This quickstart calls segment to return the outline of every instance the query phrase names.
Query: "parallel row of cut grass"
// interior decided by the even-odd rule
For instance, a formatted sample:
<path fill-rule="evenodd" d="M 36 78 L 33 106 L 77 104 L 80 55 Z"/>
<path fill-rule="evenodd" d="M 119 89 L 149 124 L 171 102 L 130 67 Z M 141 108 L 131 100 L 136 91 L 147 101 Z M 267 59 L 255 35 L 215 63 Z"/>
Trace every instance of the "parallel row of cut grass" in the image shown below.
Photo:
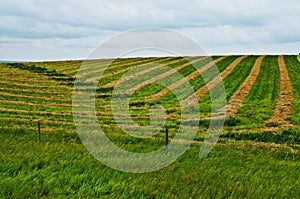
<path fill-rule="evenodd" d="M 158 101 L 152 101 L 144 103 L 137 103 L 134 101 L 139 100 L 143 101 L 143 97 L 144 98 L 158 92 L 165 88 L 158 84 L 153 83 L 146 86 L 135 92 L 131 99 L 131 107 L 143 107 L 147 109 L 143 110 L 131 110 L 131 114 L 138 114 L 142 116 L 148 116 L 149 114 L 148 109 L 154 104 L 159 104 L 167 108 L 167 114 L 174 116 L 180 116 L 181 112 L 180 109 L 180 105 L 177 99 L 173 92 L 169 92 L 168 94 L 164 96 Z M 200 68 L 207 64 L 209 60 L 204 60 L 200 62 L 193 65 L 195 66 L 191 65 L 180 70 L 179 71 L 183 76 L 187 76 L 197 70 L 195 68 Z M 238 58 L 238 56 L 232 56 L 226 58 L 217 64 L 218 70 L 222 71 L 234 60 Z M 138 123 L 142 125 L 148 124 L 150 122 L 150 118 L 148 119 L 134 118 L 133 120 Z M 202 79 L 200 86 L 206 84 L 200 74 L 196 78 Z M 205 73 L 212 74 L 212 70 L 208 69 Z M 176 81 L 175 74 L 173 79 L 171 74 L 170 80 L 172 78 L 172 82 Z M 217 74 L 213 74 L 210 80 L 214 78 Z M 193 87 L 198 87 L 194 81 Z M 172 126 L 174 124 L 169 124 Z M 195 79 L 193 79 L 189 82 L 190 82 Z M 182 88 L 177 88 L 180 89 Z"/>
<path fill-rule="evenodd" d="M 44 77 L 42 73 L 34 75 L 30 70 L 21 70 L 17 68 L 13 68 L 13 71 L 17 76 L 22 75 L 22 80 L 26 79 L 28 74 L 28 82 L 26 82 L 26 86 L 22 86 L 23 81 L 18 83 L 20 84 L 15 84 L 15 81 L 11 80 L 12 84 L 4 84 L 2 92 L 5 95 L 1 95 L 1 100 L 6 101 L 11 101 L 15 103 L 2 103 L 0 107 L 2 111 L 1 112 L 1 117 L 6 118 L 10 117 L 15 118 L 23 118 L 31 120 L 39 120 L 54 121 L 58 123 L 56 127 L 62 126 L 62 122 L 72 122 L 71 107 L 61 107 L 58 105 L 62 104 L 71 105 L 71 88 L 66 90 L 59 87 L 60 83 L 49 79 L 46 75 Z M 102 124 L 113 124 L 115 123 L 112 117 L 113 116 L 107 117 L 100 116 L 99 119 Z M 32 124 L 30 122 L 25 125 L 33 129 L 36 124 Z M 44 128 L 49 128 L 53 129 L 53 125 L 43 124 Z M 176 125 L 171 120 L 168 124 L 169 127 Z M 35 77 L 35 81 L 29 81 L 36 75 L 38 75 L 38 78 Z M 55 101 L 53 98 L 53 93 L 59 94 L 55 96 Z M 7 123 L 3 122 L 2 125 L 7 126 Z M 7 77 L 5 81 L 11 81 Z M 24 93 L 24 89 L 29 91 Z M 39 91 L 35 94 L 35 89 Z M 101 107 L 101 104 L 96 104 L 100 107 Z M 13 95 L 7 95 L 4 93 L 11 94 Z M 70 99 L 67 101 L 64 99 Z M 45 104 L 42 106 L 39 104 Z M 20 124 L 16 124 L 17 127 Z M 15 121 L 9 122 L 11 123 Z M 10 70 L 9 68 L 6 69 Z"/>
<path fill-rule="evenodd" d="M 175 67 L 179 65 L 184 64 L 187 62 L 184 58 L 173 58 L 169 59 L 165 59 L 160 62 L 151 65 L 151 63 L 148 65 L 136 66 L 131 67 L 130 69 L 135 71 L 136 72 L 140 72 L 148 69 L 152 67 L 156 67 L 158 64 L 161 65 L 167 65 L 170 67 Z M 119 79 L 126 74 L 129 70 L 127 70 L 125 71 L 117 74 L 113 74 L 110 76 L 102 78 L 101 79 L 99 82 L 98 87 L 100 87 L 104 86 L 109 83 L 115 81 Z M 161 68 L 163 71 L 169 69 L 167 68 L 161 67 Z M 114 88 L 110 89 L 111 90 Z M 145 77 L 146 79 L 146 76 Z"/>
<path fill-rule="evenodd" d="M 7 82 L 13 84 L 2 84 L 0 91 L 2 94 L 0 98 L 3 102 L 0 106 L 3 116 L 11 115 L 15 109 L 15 114 L 21 114 L 28 118 L 32 117 L 38 119 L 65 121 L 72 122 L 72 116 L 65 116 L 65 114 L 71 114 L 71 107 L 72 103 L 71 99 L 72 91 L 72 87 L 59 88 L 60 82 L 54 80 L 49 77 L 15 68 L 2 67 L 2 71 L 6 73 L 10 72 L 14 73 L 16 77 L 23 75 L 21 81 L 17 84 L 7 76 L 2 77 Z M 136 103 L 135 100 L 143 100 L 143 98 L 157 92 L 164 88 L 156 84 L 152 84 L 145 87 L 134 94 L 132 100 L 130 114 L 141 115 L 141 118 L 137 117 L 133 119 L 144 125 L 150 120 L 142 117 L 149 117 L 148 109 L 157 102 Z M 240 63 L 224 81 L 226 90 L 227 98 L 231 96 L 248 74 L 256 57 L 248 57 Z M 173 116 L 180 116 L 179 104 L 176 101 L 176 97 L 171 92 L 162 98 L 161 105 L 168 107 L 167 113 Z M 103 95 L 98 93 L 96 106 L 99 113 L 103 113 L 112 114 L 109 108 L 110 102 L 110 90 Z M 210 112 L 210 99 L 208 94 L 200 100 L 201 111 L 204 115 Z M 221 72 L 238 56 L 232 56 L 226 58 L 216 65 Z M 115 123 L 112 116 L 99 114 L 99 121 L 104 124 Z M 196 88 L 204 85 L 203 79 L 199 76 L 189 82 Z M 194 67 L 188 66 L 179 71 L 185 76 L 195 71 Z M 169 65 L 173 68 L 186 62 L 183 60 L 175 64 Z M 27 86 L 22 86 L 22 84 L 28 76 Z M 135 59 L 132 60 L 128 59 L 125 63 L 140 61 Z M 236 119 L 241 120 L 248 116 L 242 115 Z M 267 78 L 261 78 L 260 82 L 266 82 Z M 119 65 L 124 65 L 122 61 L 118 60 Z M 254 122 L 254 124 L 259 124 L 262 120 Z M 169 126 L 174 126 L 173 121 L 171 121 Z M 173 61 L 181 59 L 179 58 L 173 58 Z M 207 63 L 207 61 L 202 61 L 201 64 Z M 66 67 L 69 67 L 68 62 L 66 62 Z M 172 60 L 166 60 L 166 64 Z M 274 101 L 276 96 L 270 99 Z M 23 113 L 16 111 L 23 110 Z M 12 104 L 7 102 L 12 100 Z M 297 112 L 296 105 L 294 111 Z M 273 71 L 274 75 L 278 72 Z M 214 57 L 215 60 L 220 57 Z M 273 81 L 277 77 L 273 77 Z M 266 93 L 262 92 L 258 95 Z M 56 92 L 56 96 L 52 95 Z M 194 80 L 199 78 L 199 81 Z M 258 104 L 260 101 L 256 101 Z M 118 77 L 112 78 L 117 79 Z M 33 79 L 36 81 L 31 81 Z"/>
<path fill-rule="evenodd" d="M 186 76 L 182 77 L 179 77 L 178 81 L 170 80 L 170 82 L 173 82 L 165 88 L 160 91 L 159 92 L 145 98 L 146 101 L 150 101 L 148 100 L 154 101 L 158 101 L 164 96 L 170 92 L 171 89 L 173 93 L 176 90 L 180 90 L 179 88 L 183 86 L 186 82 L 189 82 L 202 74 L 204 74 L 202 73 L 209 70 L 212 68 L 214 68 L 215 64 L 225 59 L 227 57 L 222 57 L 210 62 L 198 69 L 197 67 L 195 68 L 196 70 Z M 183 92 L 185 90 L 184 88 Z"/>
<path fill-rule="evenodd" d="M 143 65 L 147 65 L 163 63 L 169 60 L 173 60 L 177 58 L 163 57 L 165 58 L 152 58 L 137 60 L 123 63 L 117 64 L 113 64 L 109 67 L 107 64 L 99 66 L 99 64 L 92 61 L 90 64 L 90 62 L 84 63 L 87 65 L 86 70 L 82 71 L 82 70 L 75 76 L 82 79 L 82 78 L 86 79 L 91 82 L 95 82 L 96 80 L 100 80 L 99 83 L 103 81 L 104 78 L 110 79 L 111 77 L 126 73 L 126 72 L 131 70 L 137 68 L 141 67 Z M 100 76 L 101 73 L 101 78 Z"/>
<path fill-rule="evenodd" d="M 276 100 L 272 115 L 266 122 L 268 126 L 272 126 L 285 125 L 289 125 L 290 123 L 290 117 L 292 114 L 292 105 L 294 97 L 293 96 L 293 90 L 286 65 L 284 60 L 284 56 L 280 55 L 278 58 L 279 70 L 280 76 L 279 95 L 277 100 Z"/>
<path fill-rule="evenodd" d="M 296 125 L 300 125 L 300 61 L 298 62 L 296 57 L 294 56 L 285 56 L 285 60 L 286 64 L 289 74 L 293 88 L 294 94 L 294 99 L 292 109 L 292 113 L 291 118 L 292 122 Z"/>
<path fill-rule="evenodd" d="M 272 115 L 272 111 L 275 104 L 275 100 L 278 98 L 279 92 L 279 73 L 278 60 L 278 56 L 267 56 L 263 61 L 261 67 L 259 75 L 256 80 L 256 81 L 252 87 L 249 94 L 246 98 L 244 104 L 238 112 L 238 118 L 240 122 L 248 127 L 259 127 L 265 125 L 262 123 Z"/>
<path fill-rule="evenodd" d="M 59 86 L 59 83 L 52 81 L 47 80 L 46 76 L 44 80 L 42 75 L 39 81 L 30 82 L 31 78 L 28 77 L 28 85 L 22 88 L 21 84 L 15 89 L 16 84 L 10 84 L 6 85 L 6 90 L 1 91 L 9 91 L 19 95 L 19 97 L 13 96 L 1 95 L 2 100 L 8 101 L 12 100 L 16 103 L 2 103 L 1 107 L 2 109 L 1 113 L 2 116 L 13 117 L 28 118 L 33 120 L 37 119 L 55 121 L 72 121 L 72 115 L 66 116 L 65 113 L 71 113 L 71 106 L 67 108 L 57 106 L 53 106 L 47 103 L 60 103 L 56 105 L 58 105 L 65 101 L 65 97 L 70 100 L 66 103 L 71 105 L 71 98 L 70 92 L 63 91 L 55 89 Z M 24 72 L 28 74 L 28 76 L 35 76 L 29 71 L 22 71 L 14 67 L 13 71 L 19 74 L 26 78 L 26 75 L 24 75 Z M 56 96 L 56 101 L 52 101 L 53 93 L 61 93 L 68 93 L 68 95 L 60 95 Z M 28 87 L 31 88 L 31 87 L 40 90 L 36 94 L 34 89 L 29 89 L 26 96 L 24 96 L 24 88 L 28 89 Z M 107 123 L 112 123 L 112 118 L 102 118 Z M 47 93 L 40 91 L 42 89 L 49 92 Z M 33 104 L 24 104 L 26 101 Z M 40 82 L 44 83 L 41 88 Z M 96 104 L 100 107 L 102 104 Z M 44 106 L 40 106 L 40 104 L 44 104 Z M 18 105 L 18 102 L 23 103 Z M 1 123 L 5 126 L 7 124 Z M 48 126 L 46 124 L 46 129 Z M 6 79 L 9 81 L 9 78 Z M 48 91 L 51 90 L 51 92 Z"/>
<path fill-rule="evenodd" d="M 240 62 L 230 74 L 224 79 L 223 80 L 223 84 L 225 88 L 226 94 L 226 98 L 227 102 L 233 94 L 233 93 L 237 91 L 240 86 L 245 80 L 248 76 L 258 56 L 249 56 Z M 200 99 L 199 98 L 199 102 L 201 109 L 201 115 L 209 115 L 211 111 L 211 98 L 209 93 L 207 93 L 207 94 Z M 214 93 L 218 93 L 220 89 L 222 84 L 220 83 L 213 88 L 212 88 L 210 92 Z M 217 101 L 221 99 L 215 99 Z M 216 107 L 216 109 L 218 108 L 222 108 L 220 107 Z"/>
<path fill-rule="evenodd" d="M 158 85 L 154 83 L 149 85 L 142 88 L 135 93 L 133 97 L 133 101 L 134 99 L 138 100 L 156 93 L 165 88 L 161 86 L 158 86 Z M 180 73 L 184 76 L 187 76 L 192 73 L 196 71 L 196 69 L 200 69 L 205 65 L 209 63 L 209 60 L 205 60 L 187 67 L 178 71 Z M 163 104 L 170 108 L 175 107 L 177 107 L 173 105 L 177 100 L 175 96 L 175 99 L 172 93 L 173 92 L 169 92 L 158 101 L 153 101 L 150 103 L 163 102 L 165 103 Z M 194 89 L 200 88 L 202 86 L 206 84 L 200 74 L 196 77 L 190 80 L 189 82 Z M 217 64 L 218 70 L 223 71 L 232 61 L 236 59 L 236 57 L 235 56 L 231 56 L 226 58 Z M 174 82 L 179 81 L 175 78 L 175 74 L 174 77 L 170 76 L 171 77 L 167 77 Z M 209 69 L 205 72 L 207 73 L 211 73 L 210 69 Z M 213 74 L 211 78 L 212 78 L 217 74 Z M 179 90 L 182 88 L 180 87 L 177 89 Z M 136 98 L 134 97 L 137 96 Z"/>

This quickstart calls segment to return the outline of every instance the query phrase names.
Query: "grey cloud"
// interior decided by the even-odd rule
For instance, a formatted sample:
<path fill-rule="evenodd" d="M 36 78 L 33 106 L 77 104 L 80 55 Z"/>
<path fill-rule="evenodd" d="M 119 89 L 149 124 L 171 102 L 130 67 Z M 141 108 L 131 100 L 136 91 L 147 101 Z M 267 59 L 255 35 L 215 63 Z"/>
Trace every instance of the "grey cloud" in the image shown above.
<path fill-rule="evenodd" d="M 31 47 L 40 53 L 44 51 L 45 55 L 49 52 L 48 48 L 52 42 L 60 41 L 60 45 L 56 44 L 52 48 L 66 49 L 65 57 L 80 57 L 84 54 L 82 49 L 90 50 L 100 42 L 114 35 L 119 32 L 134 28 L 153 27 L 169 28 L 183 32 L 195 40 L 213 53 L 212 48 L 214 48 L 216 53 L 222 48 L 226 54 L 238 49 L 249 48 L 249 52 L 254 49 L 249 46 L 254 45 L 259 46 L 263 44 L 273 48 L 272 44 L 293 43 L 299 42 L 300 27 L 298 21 L 300 17 L 300 2 L 296 0 L 281 1 L 277 0 L 226 0 L 222 1 L 200 0 L 181 1 L 177 0 L 170 1 L 152 0 L 114 0 L 110 1 L 96 0 L 81 1 L 81 0 L 44 1 L 34 0 L 12 0 L 0 2 L 0 47 L 14 49 L 18 44 L 18 48 L 27 41 L 40 43 L 38 48 L 35 44 Z M 282 52 L 282 48 L 278 48 L 278 52 Z M 21 58 L 22 53 L 18 52 Z M 16 44 L 13 42 L 21 42 Z"/>

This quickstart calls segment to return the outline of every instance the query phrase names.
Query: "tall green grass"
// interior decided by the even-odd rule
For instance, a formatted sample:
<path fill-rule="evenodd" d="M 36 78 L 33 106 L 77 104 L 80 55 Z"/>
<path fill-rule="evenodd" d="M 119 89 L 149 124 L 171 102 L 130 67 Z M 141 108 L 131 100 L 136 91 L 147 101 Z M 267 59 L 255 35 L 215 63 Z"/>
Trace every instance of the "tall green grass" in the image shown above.
<path fill-rule="evenodd" d="M 36 141 L 36 136 L 34 132 L 22 131 L 16 131 L 1 129 L 0 134 L 1 165 L 0 170 L 0 198 L 131 198 L 262 198 L 270 198 L 274 197 L 287 198 L 297 198 L 300 194 L 299 153 L 287 146 L 245 141 L 223 141 L 215 146 L 207 158 L 199 159 L 198 155 L 200 144 L 194 144 L 178 161 L 163 169 L 155 172 L 140 174 L 123 173 L 109 168 L 102 164 L 89 154 L 81 143 L 76 134 L 56 133 L 43 135 L 41 142 Z M 140 146 L 144 143 L 135 143 Z"/>

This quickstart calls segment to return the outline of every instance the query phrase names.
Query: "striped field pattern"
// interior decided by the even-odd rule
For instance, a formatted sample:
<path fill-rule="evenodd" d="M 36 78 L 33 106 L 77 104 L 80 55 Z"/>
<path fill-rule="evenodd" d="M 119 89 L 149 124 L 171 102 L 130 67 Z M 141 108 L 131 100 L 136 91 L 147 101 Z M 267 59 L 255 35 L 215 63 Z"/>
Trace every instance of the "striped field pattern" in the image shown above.
<path fill-rule="evenodd" d="M 175 122 L 179 119 L 180 109 L 171 91 L 181 86 L 184 81 L 188 81 L 194 89 L 199 102 L 202 118 L 199 114 L 199 120 L 210 120 L 210 105 L 209 88 L 213 89 L 221 83 L 214 75 L 206 86 L 201 75 L 209 70 L 215 63 L 220 72 L 220 76 L 224 83 L 227 101 L 227 115 L 230 120 L 239 121 L 233 124 L 225 123 L 224 130 L 238 131 L 245 130 L 249 131 L 258 129 L 270 130 L 270 122 L 278 129 L 299 126 L 299 90 L 297 86 L 296 72 L 294 68 L 300 67 L 296 56 L 223 56 L 210 59 L 206 57 L 197 57 L 189 58 L 189 63 L 182 57 L 148 58 L 134 58 L 111 60 L 102 60 L 96 63 L 104 65 L 111 62 L 110 66 L 104 70 L 91 70 L 87 67 L 83 69 L 85 76 L 91 76 L 91 81 L 95 81 L 92 75 L 98 72 L 104 72 L 100 80 L 99 79 L 95 103 L 100 125 L 116 128 L 111 110 L 110 103 L 112 92 L 116 85 L 127 81 L 136 76 L 146 76 L 155 72 L 159 74 L 131 89 L 136 90 L 130 106 L 131 114 L 123 117 L 132 117 L 136 121 L 142 123 L 149 119 L 148 111 L 152 103 L 160 103 L 166 107 L 170 128 L 176 128 Z M 42 129 L 47 132 L 52 132 L 57 130 L 65 132 L 76 132 L 72 114 L 72 99 L 73 85 L 77 73 L 83 61 L 62 61 L 58 62 L 38 62 L 11 64 L 0 64 L 0 127 L 5 128 L 34 130 L 38 121 L 42 123 Z M 173 75 L 176 70 L 186 78 L 172 84 L 167 88 L 163 88 L 155 83 L 160 80 Z M 139 69 L 139 67 L 148 68 L 124 79 L 120 78 L 132 69 Z M 253 112 L 252 109 L 260 109 Z"/>

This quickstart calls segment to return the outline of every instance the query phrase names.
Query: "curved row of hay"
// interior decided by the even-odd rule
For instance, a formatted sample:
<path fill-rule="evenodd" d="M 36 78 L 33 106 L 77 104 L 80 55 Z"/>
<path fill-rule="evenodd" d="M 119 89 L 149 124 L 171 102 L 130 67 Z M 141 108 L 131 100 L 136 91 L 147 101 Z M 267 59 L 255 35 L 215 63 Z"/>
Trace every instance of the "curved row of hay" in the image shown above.
<path fill-rule="evenodd" d="M 12 67 L 8 64 L 2 64 L 0 67 L 0 115 L 1 127 L 16 128 L 21 127 L 30 129 L 34 127 L 33 121 L 43 119 L 46 131 L 55 131 L 55 129 L 62 129 L 64 124 L 67 131 L 75 131 L 72 115 L 72 93 L 73 89 L 72 84 L 75 81 L 67 78 L 78 70 L 82 62 L 78 61 L 63 62 L 23 63 L 29 65 L 35 64 L 39 67 L 51 70 L 59 71 L 64 78 L 58 79 L 58 77 L 48 76 L 45 74 Z M 248 56 L 231 57 L 231 63 L 224 63 L 228 56 L 224 57 L 215 57 L 213 62 L 204 62 L 205 57 L 194 57 L 192 63 L 186 63 L 182 62 L 182 58 L 143 58 L 119 59 L 112 63 L 109 67 L 110 72 L 106 72 L 102 78 L 106 80 L 99 88 L 101 92 L 97 94 L 96 105 L 100 122 L 104 125 L 112 126 L 115 125 L 110 108 L 111 87 L 115 86 L 122 75 L 129 71 L 142 65 L 161 64 L 157 66 L 146 70 L 141 70 L 138 75 L 145 75 L 151 71 L 160 70 L 160 67 L 168 66 L 180 72 L 184 70 L 186 79 L 191 82 L 194 81 L 197 87 L 197 82 L 201 81 L 201 73 L 206 71 L 215 64 L 219 67 L 221 78 L 225 81 L 230 81 L 230 75 L 239 67 L 242 61 L 247 59 Z M 267 125 L 274 122 L 279 128 L 283 128 L 292 126 L 290 119 L 295 103 L 293 106 L 293 89 L 285 61 L 283 56 L 278 56 L 278 64 L 280 88 L 278 92 L 278 96 L 274 101 L 277 103 L 271 105 L 274 109 L 269 118 L 265 120 L 265 124 L 258 124 L 257 126 Z M 144 119 L 148 117 L 149 102 L 154 101 L 158 101 L 163 97 L 171 95 L 170 89 L 175 88 L 181 85 L 180 81 L 171 85 L 169 89 L 152 87 L 148 85 L 173 74 L 175 72 L 165 70 L 165 72 L 152 79 L 146 81 L 137 87 L 146 87 L 140 92 L 145 92 L 141 99 L 132 102 L 143 106 L 135 105 L 132 107 L 134 110 L 131 115 L 136 119 Z M 261 71 L 260 67 L 263 61 L 266 56 L 259 56 L 256 61 L 244 82 L 236 88 L 231 88 L 235 91 L 232 95 L 228 96 L 227 115 L 232 117 L 239 116 L 239 110 L 246 103 L 245 100 Z M 207 85 L 199 87 L 195 92 L 200 101 L 209 91 Z M 172 106 L 169 106 L 166 110 L 172 113 L 169 118 L 174 120 L 180 112 L 178 112 L 177 103 Z M 220 83 L 216 78 L 212 78 L 208 87 L 213 88 Z M 195 63 L 202 64 L 197 70 L 192 70 L 188 67 Z M 89 75 L 93 78 L 92 74 L 98 71 L 89 71 L 87 67 L 84 74 Z M 105 60 L 100 63 L 105 64 L 111 62 L 111 60 Z M 102 92 L 102 88 L 108 89 L 108 92 Z M 236 129 L 241 129 L 237 124 Z M 49 121 L 53 121 L 51 125 Z"/>

